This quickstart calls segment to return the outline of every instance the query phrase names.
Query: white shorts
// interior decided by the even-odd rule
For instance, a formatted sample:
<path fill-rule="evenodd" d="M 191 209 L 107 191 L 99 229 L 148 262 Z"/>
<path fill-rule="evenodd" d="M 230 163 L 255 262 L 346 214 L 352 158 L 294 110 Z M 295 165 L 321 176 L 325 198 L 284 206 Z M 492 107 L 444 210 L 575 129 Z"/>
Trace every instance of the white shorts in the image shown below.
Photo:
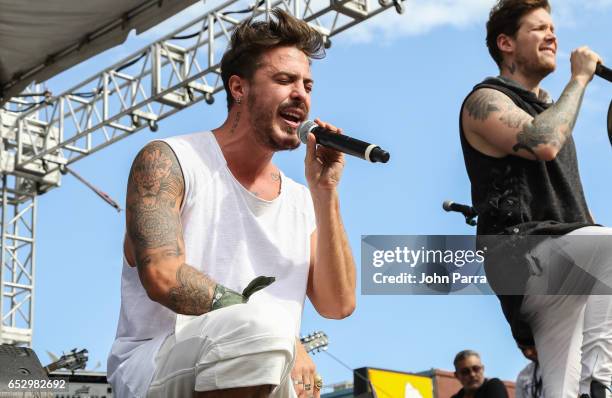
<path fill-rule="evenodd" d="M 588 394 L 593 379 L 609 387 L 612 380 L 612 295 L 589 294 L 588 287 L 594 292 L 608 292 L 612 284 L 612 228 L 596 227 L 583 227 L 566 235 L 543 243 L 534 249 L 533 255 L 541 258 L 543 263 L 562 252 L 570 258 L 575 266 L 569 269 L 549 260 L 547 266 L 542 268 L 540 274 L 532 276 L 527 283 L 526 292 L 521 311 L 533 331 L 539 362 L 541 366 L 544 398 L 574 398 L 579 394 Z M 543 295 L 551 285 L 572 292 L 585 292 L 581 295 Z"/>
<path fill-rule="evenodd" d="M 269 304 L 264 305 L 247 303 L 224 308 L 190 319 L 176 333 L 169 336 L 162 345 L 155 359 L 156 367 L 152 382 L 147 393 L 147 397 L 188 397 L 193 395 L 194 391 L 211 391 L 223 389 L 265 385 L 275 386 L 271 397 L 291 398 L 296 396 L 289 376 L 293 366 L 296 337 L 291 319 L 282 307 Z"/>

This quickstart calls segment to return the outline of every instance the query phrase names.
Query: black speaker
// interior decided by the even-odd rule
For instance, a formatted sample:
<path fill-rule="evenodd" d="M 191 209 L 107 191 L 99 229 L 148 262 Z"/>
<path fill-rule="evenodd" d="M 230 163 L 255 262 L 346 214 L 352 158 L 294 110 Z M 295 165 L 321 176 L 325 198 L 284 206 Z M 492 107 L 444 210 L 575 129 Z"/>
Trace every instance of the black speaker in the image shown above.
<path fill-rule="evenodd" d="M 43 368 L 37 356 L 34 351 L 28 348 L 15 346 L 6 344 L 0 345 L 0 392 L 4 393 L 11 392 L 18 393 L 15 389 L 9 387 L 9 383 L 13 380 L 13 385 L 16 381 L 33 380 L 48 380 L 47 374 Z"/>

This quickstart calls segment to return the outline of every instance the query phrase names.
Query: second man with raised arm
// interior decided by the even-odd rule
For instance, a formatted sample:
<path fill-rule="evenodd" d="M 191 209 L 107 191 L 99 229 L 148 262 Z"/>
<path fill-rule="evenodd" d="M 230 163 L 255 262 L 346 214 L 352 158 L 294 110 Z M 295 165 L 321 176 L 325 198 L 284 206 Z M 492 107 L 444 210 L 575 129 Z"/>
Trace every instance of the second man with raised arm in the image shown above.
<path fill-rule="evenodd" d="M 542 282 L 567 277 L 570 284 L 581 285 L 586 275 L 610 283 L 612 269 L 607 259 L 612 258 L 612 245 L 581 246 L 586 240 L 575 237 L 587 235 L 612 236 L 612 229 L 594 226 L 582 189 L 572 134 L 585 91 L 601 58 L 587 47 L 578 48 L 571 53 L 571 76 L 559 99 L 554 103 L 540 85 L 541 81 L 555 70 L 558 45 L 548 0 L 500 0 L 491 11 L 487 27 L 487 46 L 500 71 L 500 76 L 486 79 L 470 92 L 462 105 L 460 121 L 461 140 L 466 168 L 470 179 L 473 205 L 479 214 L 477 233 L 481 235 L 503 235 L 512 237 L 549 235 L 559 237 L 543 243 L 536 249 L 541 254 L 531 269 L 521 267 L 519 262 L 505 265 L 507 275 L 517 279 L 524 275 L 522 296 L 500 296 L 504 312 L 511 324 L 513 336 L 523 348 L 536 344 L 542 370 L 544 397 L 575 398 L 580 394 L 600 398 L 612 381 L 612 296 L 588 296 L 588 289 L 576 289 L 574 295 L 549 295 Z M 551 241 L 562 242 L 576 266 L 569 274 L 550 254 L 555 251 L 547 246 Z"/>

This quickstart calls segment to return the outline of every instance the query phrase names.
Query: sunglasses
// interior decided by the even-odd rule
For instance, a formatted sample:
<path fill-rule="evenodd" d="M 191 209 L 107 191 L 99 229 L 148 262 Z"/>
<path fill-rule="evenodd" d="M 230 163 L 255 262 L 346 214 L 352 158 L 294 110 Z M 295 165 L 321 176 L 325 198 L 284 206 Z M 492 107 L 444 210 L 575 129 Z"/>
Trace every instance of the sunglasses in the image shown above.
<path fill-rule="evenodd" d="M 457 371 L 461 376 L 468 376 L 473 372 L 477 374 L 481 373 L 483 370 L 483 366 L 479 365 L 472 365 L 474 366 L 462 368 Z"/>

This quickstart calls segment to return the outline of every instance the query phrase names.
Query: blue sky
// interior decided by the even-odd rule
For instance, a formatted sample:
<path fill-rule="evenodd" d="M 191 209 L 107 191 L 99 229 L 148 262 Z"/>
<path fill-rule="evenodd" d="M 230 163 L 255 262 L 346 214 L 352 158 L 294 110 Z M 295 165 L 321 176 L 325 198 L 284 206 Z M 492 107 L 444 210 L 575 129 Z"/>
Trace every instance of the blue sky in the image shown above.
<path fill-rule="evenodd" d="M 387 165 L 373 164 L 348 157 L 340 191 L 342 215 L 359 268 L 361 235 L 382 234 L 474 234 L 459 215 L 442 212 L 441 203 L 446 199 L 469 203 L 469 185 L 463 164 L 458 135 L 458 111 L 465 94 L 482 78 L 498 73 L 484 46 L 484 24 L 492 1 L 476 0 L 407 1 L 408 13 L 398 17 L 392 9 L 370 21 L 336 36 L 326 58 L 313 64 L 314 84 L 312 114 L 343 128 L 347 134 L 378 144 L 391 152 L 391 161 Z M 72 177 L 65 176 L 60 187 L 38 198 L 36 301 L 34 335 L 34 347 L 43 363 L 47 363 L 45 349 L 57 353 L 76 347 L 90 350 L 90 369 L 100 361 L 104 370 L 108 351 L 114 337 L 120 302 L 121 247 L 124 230 L 124 213 L 119 214 Z M 323 320 L 308 304 L 303 317 L 303 334 L 322 329 L 330 336 L 330 351 L 353 368 L 368 366 L 415 372 L 435 368 L 451 369 L 454 353 L 467 347 L 481 352 L 489 375 L 512 380 L 526 362 L 516 348 L 495 296 L 358 296 L 357 311 L 344 321 Z M 160 122 L 159 132 L 143 131 L 76 163 L 73 168 L 124 206 L 127 176 L 132 159 L 145 143 L 154 138 L 205 130 L 221 125 L 226 113 L 224 95 L 218 95 L 213 106 L 201 103 Z M 612 86 L 597 77 L 587 91 L 575 131 L 581 173 L 588 202 L 597 222 L 612 226 L 609 179 L 612 155 L 605 128 L 605 116 L 612 93 Z M 612 1 L 554 1 L 553 5 L 560 46 L 557 71 L 542 83 L 556 99 L 569 79 L 569 56 L 571 49 L 587 44 L 612 65 L 611 33 Z M 57 94 L 148 43 L 156 35 L 165 33 L 197 12 L 190 9 L 172 21 L 68 71 L 49 82 L 49 88 Z M 352 379 L 352 373 L 323 353 L 314 358 L 327 383 Z M 274 161 L 292 178 L 303 183 L 303 148 L 293 152 L 279 154 Z"/>

